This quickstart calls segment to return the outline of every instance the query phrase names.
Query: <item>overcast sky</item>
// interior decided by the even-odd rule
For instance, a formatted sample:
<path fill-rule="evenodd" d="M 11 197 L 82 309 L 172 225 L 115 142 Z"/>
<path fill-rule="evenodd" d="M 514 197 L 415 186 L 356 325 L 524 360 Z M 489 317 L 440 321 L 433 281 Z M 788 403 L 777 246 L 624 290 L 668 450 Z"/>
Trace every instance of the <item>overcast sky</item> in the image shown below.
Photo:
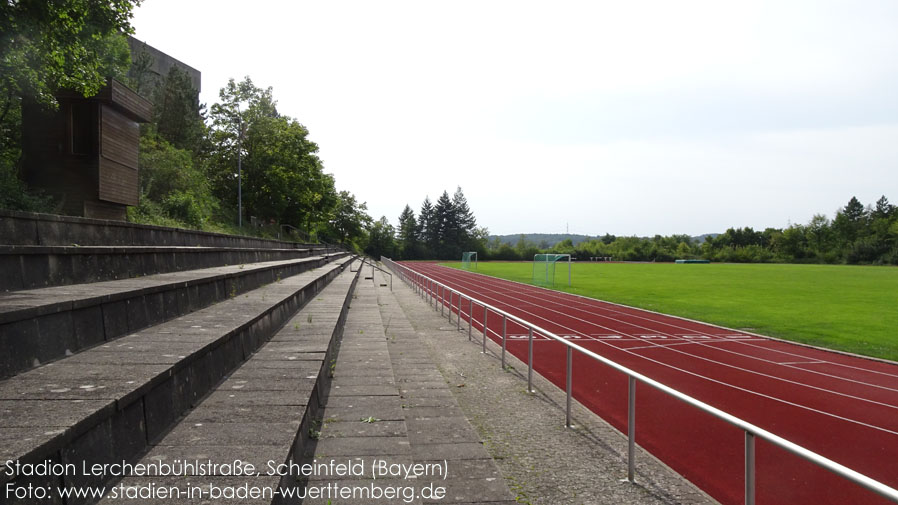
<path fill-rule="evenodd" d="M 202 71 L 201 102 L 214 103 L 227 79 L 249 75 L 259 87 L 273 86 L 280 113 L 296 118 L 309 129 L 327 171 L 335 175 L 338 189 L 354 192 L 375 219 L 385 214 L 394 225 L 406 203 L 417 213 L 423 200 L 461 186 L 479 223 L 496 235 L 526 232 L 637 235 L 722 232 L 730 226 L 778 227 L 807 222 L 816 212 L 831 216 L 854 195 L 867 205 L 883 194 L 898 202 L 898 1 L 879 1 L 551 1 L 301 1 L 145 0 L 132 19 L 137 38 Z"/>

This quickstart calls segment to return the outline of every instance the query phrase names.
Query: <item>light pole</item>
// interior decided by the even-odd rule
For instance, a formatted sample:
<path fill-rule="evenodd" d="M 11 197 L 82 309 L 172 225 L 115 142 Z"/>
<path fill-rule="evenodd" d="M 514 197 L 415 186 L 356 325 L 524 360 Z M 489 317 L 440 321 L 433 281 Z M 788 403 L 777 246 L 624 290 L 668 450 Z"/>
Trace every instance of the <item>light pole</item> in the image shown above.
<path fill-rule="evenodd" d="M 239 103 L 237 105 L 238 114 L 237 116 L 238 126 L 238 228 L 242 228 L 242 120 Z"/>

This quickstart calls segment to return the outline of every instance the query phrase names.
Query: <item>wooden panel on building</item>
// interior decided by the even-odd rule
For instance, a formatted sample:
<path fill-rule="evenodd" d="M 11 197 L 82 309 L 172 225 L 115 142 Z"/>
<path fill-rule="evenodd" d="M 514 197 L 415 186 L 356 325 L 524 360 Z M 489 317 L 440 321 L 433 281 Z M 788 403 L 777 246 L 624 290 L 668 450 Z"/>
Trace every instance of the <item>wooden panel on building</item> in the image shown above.
<path fill-rule="evenodd" d="M 57 197 L 59 210 L 76 215 L 109 219 L 126 219 L 125 206 L 139 204 L 138 174 L 139 123 L 150 120 L 150 103 L 117 81 L 112 80 L 95 97 L 85 98 L 73 92 L 61 92 L 58 96 L 60 106 L 58 111 L 45 111 L 36 106 L 23 108 L 23 162 L 26 179 L 32 187 L 40 188 Z"/>

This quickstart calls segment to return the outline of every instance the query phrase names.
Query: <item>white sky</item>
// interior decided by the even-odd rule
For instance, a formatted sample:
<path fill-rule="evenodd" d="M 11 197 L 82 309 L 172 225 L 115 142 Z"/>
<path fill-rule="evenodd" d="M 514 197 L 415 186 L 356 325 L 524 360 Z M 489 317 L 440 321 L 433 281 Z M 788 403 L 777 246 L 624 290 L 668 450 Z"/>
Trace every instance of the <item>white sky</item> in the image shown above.
<path fill-rule="evenodd" d="M 898 1 L 879 1 L 551 1 L 301 1 L 145 0 L 132 19 L 137 38 L 202 71 L 201 102 L 214 103 L 227 79 L 249 75 L 259 87 L 273 86 L 279 110 L 307 126 L 328 172 L 334 173 L 339 190 L 349 190 L 366 203 L 373 218 L 386 215 L 393 224 L 407 202 L 417 213 L 423 200 L 461 186 L 479 223 L 495 234 L 538 232 L 633 235 L 722 232 L 729 226 L 778 227 L 807 222 L 816 212 L 831 216 L 854 195 L 867 205 L 884 194 L 898 204 Z"/>

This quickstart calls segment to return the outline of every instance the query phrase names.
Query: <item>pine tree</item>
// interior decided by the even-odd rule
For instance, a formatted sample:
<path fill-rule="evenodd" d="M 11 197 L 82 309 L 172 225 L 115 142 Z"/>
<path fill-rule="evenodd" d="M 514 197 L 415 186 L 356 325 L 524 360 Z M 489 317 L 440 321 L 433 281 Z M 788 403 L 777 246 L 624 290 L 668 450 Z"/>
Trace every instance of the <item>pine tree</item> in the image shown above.
<path fill-rule="evenodd" d="M 860 223 L 865 216 L 865 210 L 863 205 L 857 198 L 853 196 L 844 209 L 844 213 L 850 222 L 855 223 Z"/>
<path fill-rule="evenodd" d="M 457 225 L 457 230 L 456 243 L 462 248 L 467 248 L 470 241 L 473 236 L 476 229 L 476 219 L 471 211 L 466 199 L 460 186 L 458 186 L 453 196 L 452 202 L 454 207 Z"/>
<path fill-rule="evenodd" d="M 407 204 L 399 217 L 399 226 L 397 232 L 397 238 L 399 246 L 402 259 L 414 259 L 418 256 L 419 242 L 418 223 L 412 210 Z"/>
<path fill-rule="evenodd" d="M 426 197 L 423 203 L 419 214 L 418 227 L 419 241 L 423 241 L 425 250 L 424 253 L 425 257 L 431 257 L 435 252 L 439 242 L 439 227 L 436 219 L 434 207 L 429 198 L 430 197 Z"/>
<path fill-rule="evenodd" d="M 888 219 L 892 214 L 895 208 L 892 204 L 890 204 L 887 198 L 883 195 L 875 204 L 875 209 L 873 213 L 873 217 L 879 219 L 885 218 Z"/>
<path fill-rule="evenodd" d="M 444 191 L 438 200 L 434 208 L 435 217 L 439 227 L 438 254 L 441 259 L 450 259 L 460 255 L 460 247 L 457 242 L 458 228 L 458 224 L 454 206 L 447 192 Z"/>

